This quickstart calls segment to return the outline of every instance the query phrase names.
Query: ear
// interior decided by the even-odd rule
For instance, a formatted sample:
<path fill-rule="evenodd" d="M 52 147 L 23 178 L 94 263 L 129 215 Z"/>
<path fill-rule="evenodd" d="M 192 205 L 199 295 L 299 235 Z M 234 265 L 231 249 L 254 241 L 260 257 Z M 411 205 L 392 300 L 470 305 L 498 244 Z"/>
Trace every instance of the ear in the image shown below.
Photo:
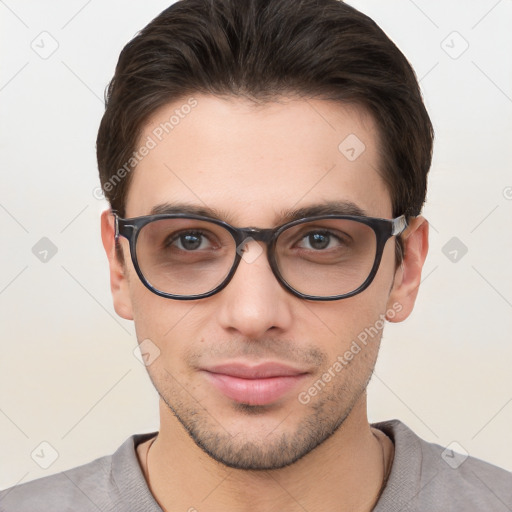
<path fill-rule="evenodd" d="M 122 263 L 116 255 L 115 238 L 114 217 L 111 210 L 105 210 L 101 216 L 101 233 L 103 245 L 108 259 L 110 274 L 110 283 L 114 306 L 116 313 L 121 317 L 128 320 L 133 320 L 133 316 L 131 300 L 129 291 L 128 280 L 126 274 L 126 264 Z"/>
<path fill-rule="evenodd" d="M 404 244 L 404 255 L 402 264 L 395 272 L 394 282 L 389 295 L 387 307 L 387 311 L 395 311 L 394 316 L 386 315 L 387 320 L 393 322 L 399 322 L 405 320 L 412 312 L 419 288 L 421 280 L 421 273 L 428 250 L 428 239 L 429 227 L 428 222 L 423 216 L 419 216 L 412 219 L 409 224 L 402 237 Z"/>

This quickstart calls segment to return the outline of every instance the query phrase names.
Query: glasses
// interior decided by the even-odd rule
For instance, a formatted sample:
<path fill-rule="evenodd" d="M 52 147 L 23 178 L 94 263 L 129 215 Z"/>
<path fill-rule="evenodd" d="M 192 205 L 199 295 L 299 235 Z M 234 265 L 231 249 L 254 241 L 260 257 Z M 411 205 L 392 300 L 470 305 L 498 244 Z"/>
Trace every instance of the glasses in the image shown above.
<path fill-rule="evenodd" d="M 327 215 L 304 218 L 287 223 L 272 229 L 236 228 L 223 221 L 204 216 L 181 213 L 152 215 L 123 219 L 113 212 L 115 219 L 115 235 L 116 243 L 121 235 L 128 240 L 132 262 L 141 281 L 149 290 L 162 297 L 180 300 L 191 300 L 209 297 L 222 290 L 230 282 L 241 260 L 252 262 L 244 248 L 248 242 L 259 241 L 267 244 L 267 258 L 274 275 L 283 287 L 296 296 L 305 299 L 326 301 L 347 298 L 362 292 L 371 284 L 377 272 L 387 240 L 402 233 L 407 227 L 405 216 L 389 219 L 344 215 Z"/>

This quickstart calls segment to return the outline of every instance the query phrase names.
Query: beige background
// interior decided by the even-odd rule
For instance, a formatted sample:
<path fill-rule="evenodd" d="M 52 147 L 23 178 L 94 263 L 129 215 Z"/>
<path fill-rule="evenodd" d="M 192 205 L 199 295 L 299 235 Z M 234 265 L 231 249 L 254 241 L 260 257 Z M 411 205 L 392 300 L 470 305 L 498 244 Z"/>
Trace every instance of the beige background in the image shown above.
<path fill-rule="evenodd" d="M 136 343 L 132 325 L 116 317 L 111 304 L 106 263 L 99 238 L 99 215 L 106 205 L 93 194 L 98 184 L 94 148 L 96 132 L 103 110 L 103 90 L 111 76 L 121 47 L 169 3 L 165 1 L 139 2 L 73 0 L 65 2 L 9 1 L 0 3 L 0 112 L 1 124 L 0 221 L 2 240 L 0 255 L 0 456 L 0 488 L 60 471 L 114 451 L 130 434 L 158 429 L 157 399 L 143 365 L 133 356 Z M 445 446 L 455 442 L 472 455 L 512 470 L 512 387 L 511 382 L 512 332 L 512 63 L 511 0 L 389 1 L 353 1 L 349 2 L 374 18 L 400 47 L 416 69 L 438 135 L 425 215 L 431 223 L 431 248 L 415 313 L 403 324 L 386 326 L 380 358 L 370 388 L 369 413 L 371 422 L 398 417 L 424 438 Z M 31 251 L 43 236 L 51 240 L 58 252 L 44 264 Z M 467 247 L 467 253 L 453 263 L 442 251 L 453 236 Z M 49 443 L 59 456 L 45 470 L 30 455 L 44 452 L 48 464 L 53 450 L 41 442 Z"/>

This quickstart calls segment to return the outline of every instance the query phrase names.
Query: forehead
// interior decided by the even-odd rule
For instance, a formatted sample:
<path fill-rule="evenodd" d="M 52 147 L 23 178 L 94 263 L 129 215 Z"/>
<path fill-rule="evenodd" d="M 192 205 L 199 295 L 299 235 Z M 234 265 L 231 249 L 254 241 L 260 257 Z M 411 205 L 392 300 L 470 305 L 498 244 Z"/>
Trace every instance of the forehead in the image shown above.
<path fill-rule="evenodd" d="M 202 208 L 235 225 L 276 225 L 287 217 L 287 212 L 325 203 L 348 203 L 370 216 L 391 217 L 390 195 L 380 174 L 379 137 L 375 122 L 362 108 L 324 100 L 283 98 L 278 101 L 258 105 L 241 98 L 222 98 L 206 95 L 194 95 L 163 106 L 152 115 L 142 131 L 135 149 L 139 154 L 126 200 L 126 217 L 146 215 L 165 205 L 179 204 Z"/>

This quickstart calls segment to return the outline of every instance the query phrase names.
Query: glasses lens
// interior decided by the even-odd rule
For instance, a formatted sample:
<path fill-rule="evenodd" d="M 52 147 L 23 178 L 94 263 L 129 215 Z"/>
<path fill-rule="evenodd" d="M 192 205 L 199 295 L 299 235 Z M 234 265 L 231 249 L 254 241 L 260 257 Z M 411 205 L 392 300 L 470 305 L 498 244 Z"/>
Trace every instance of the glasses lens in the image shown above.
<path fill-rule="evenodd" d="M 277 239 L 275 255 L 277 265 L 284 280 L 297 291 L 304 294 L 321 297 L 336 296 L 352 292 L 361 286 L 368 278 L 375 261 L 377 241 L 375 232 L 371 227 L 359 221 L 343 219 L 325 219 L 317 221 L 310 221 L 298 224 L 284 230 Z"/>
<path fill-rule="evenodd" d="M 197 295 L 209 292 L 221 284 L 231 269 L 236 252 L 236 244 L 230 233 L 222 227 L 214 223 L 189 219 L 175 218 L 177 219 L 161 219 L 148 223 L 140 230 L 136 247 L 136 254 L 140 270 L 150 285 L 162 292 L 175 295 Z"/>

